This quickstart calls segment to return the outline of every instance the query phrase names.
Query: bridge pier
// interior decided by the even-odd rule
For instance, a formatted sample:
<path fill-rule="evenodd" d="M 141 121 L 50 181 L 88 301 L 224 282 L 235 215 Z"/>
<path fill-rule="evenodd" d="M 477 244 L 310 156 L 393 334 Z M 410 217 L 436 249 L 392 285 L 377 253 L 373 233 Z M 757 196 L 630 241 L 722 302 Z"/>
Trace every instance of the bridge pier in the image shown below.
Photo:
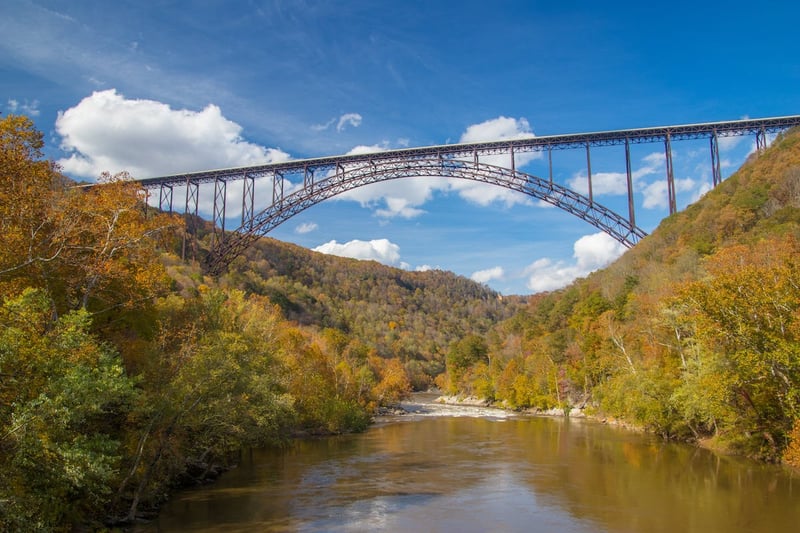
<path fill-rule="evenodd" d="M 669 211 L 670 215 L 675 213 L 677 210 L 677 205 L 672 156 L 671 137 L 670 133 L 668 132 L 665 139 L 665 151 L 666 171 L 667 181 L 668 197 Z"/>
<path fill-rule="evenodd" d="M 216 248 L 224 242 L 225 236 L 225 215 L 226 209 L 227 181 L 217 176 L 214 180 L 213 220 L 212 249 Z"/>
<path fill-rule="evenodd" d="M 629 221 L 632 227 L 636 227 L 635 220 L 634 201 L 633 186 L 632 171 L 630 149 L 630 141 L 626 136 L 625 143 L 626 175 L 627 183 L 628 204 L 629 216 Z"/>
<path fill-rule="evenodd" d="M 715 187 L 722 182 L 719 150 L 718 135 L 715 128 L 710 138 L 711 155 L 712 177 L 712 186 Z"/>
<path fill-rule="evenodd" d="M 241 223 L 241 227 L 247 229 L 251 228 L 254 215 L 254 202 L 255 178 L 246 172 L 245 171 L 243 181 L 242 212 Z"/>
<path fill-rule="evenodd" d="M 591 165 L 590 144 L 587 140 L 586 145 L 586 152 L 587 168 L 588 190 L 588 195 L 590 202 L 593 202 L 592 174 Z"/>
<path fill-rule="evenodd" d="M 168 184 L 162 184 L 160 188 L 159 197 L 159 208 L 162 212 L 166 211 L 171 215 L 173 211 L 173 189 L 172 185 Z"/>
<path fill-rule="evenodd" d="M 184 217 L 186 224 L 186 229 L 184 233 L 182 245 L 182 260 L 186 261 L 187 236 L 190 240 L 193 259 L 197 260 L 197 223 L 199 200 L 199 182 L 191 179 L 187 177 L 185 185 L 185 194 Z"/>

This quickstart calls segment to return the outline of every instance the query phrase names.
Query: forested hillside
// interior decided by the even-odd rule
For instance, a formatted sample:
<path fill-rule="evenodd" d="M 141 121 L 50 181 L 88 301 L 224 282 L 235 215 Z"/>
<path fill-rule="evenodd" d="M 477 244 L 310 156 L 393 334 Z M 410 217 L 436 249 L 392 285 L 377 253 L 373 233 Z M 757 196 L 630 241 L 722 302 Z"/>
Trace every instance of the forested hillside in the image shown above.
<path fill-rule="evenodd" d="M 127 524 L 162 500 L 174 486 L 203 481 L 235 462 L 237 452 L 249 446 L 278 446 L 292 436 L 361 430 L 377 407 L 395 402 L 413 388 L 436 384 L 455 393 L 477 394 L 515 408 L 579 407 L 639 424 L 668 437 L 692 439 L 759 458 L 800 463 L 800 131 L 783 136 L 696 204 L 670 218 L 612 266 L 562 290 L 527 298 L 503 298 L 485 287 L 444 271 L 408 272 L 373 263 L 322 255 L 270 239 L 262 239 L 217 280 L 204 275 L 198 263 L 179 259 L 185 235 L 184 219 L 145 209 L 136 186 L 124 176 L 102 176 L 103 187 L 77 188 L 42 156 L 43 138 L 28 118 L 11 115 L 0 120 L 0 530 L 65 530 Z"/>
<path fill-rule="evenodd" d="M 179 260 L 186 236 L 183 218 L 147 210 L 136 186 L 127 175 L 101 176 L 102 187 L 78 188 L 42 156 L 43 138 L 27 117 L 10 115 L 0 120 L 0 530 L 44 531 L 126 524 L 158 504 L 174 486 L 205 481 L 233 463 L 243 447 L 279 446 L 292 436 L 363 430 L 378 407 L 395 403 L 414 387 L 428 387 L 444 367 L 445 353 L 462 337 L 486 332 L 521 303 L 519 298 L 506 299 L 470 280 L 443 271 L 407 272 L 374 263 L 326 256 L 266 238 L 260 241 L 219 280 L 204 275 L 199 263 Z M 207 242 L 209 226 L 191 225 L 199 230 L 200 254 Z"/>
<path fill-rule="evenodd" d="M 608 268 L 557 292 L 534 296 L 524 310 L 498 326 L 486 337 L 487 347 L 470 358 L 449 359 L 444 385 L 454 392 L 477 394 L 516 408 L 583 407 L 604 416 L 614 416 L 643 426 L 667 437 L 695 440 L 765 460 L 784 460 L 798 465 L 800 454 L 800 255 L 800 132 L 793 131 L 779 137 L 765 153 L 752 155 L 740 170 L 695 204 L 663 221 L 659 228 Z"/>
<path fill-rule="evenodd" d="M 520 297 L 503 297 L 484 286 L 450 272 L 435 270 L 412 272 L 389 267 L 373 261 L 363 261 L 322 254 L 264 237 L 234 263 L 228 274 L 222 277 L 221 283 L 264 296 L 281 307 L 285 316 L 304 325 L 335 328 L 374 348 L 381 357 L 400 357 L 408 369 L 416 388 L 423 389 L 431 385 L 431 379 L 443 371 L 445 354 L 452 343 L 471 333 L 486 334 L 494 324 L 511 316 L 523 301 Z"/>
<path fill-rule="evenodd" d="M 42 156 L 43 138 L 27 117 L 10 115 L 0 120 L 0 531 L 59 531 L 100 529 L 105 525 L 127 524 L 159 503 L 175 486 L 205 481 L 233 463 L 242 448 L 280 445 L 294 435 L 339 433 L 364 429 L 378 406 L 395 403 L 412 388 L 403 363 L 398 357 L 381 357 L 371 345 L 346 332 L 325 326 L 307 327 L 286 319 L 279 307 L 265 295 L 240 289 L 236 274 L 220 283 L 204 275 L 197 264 L 186 264 L 169 251 L 182 248 L 183 220 L 144 208 L 137 186 L 124 176 L 102 176 L 103 187 L 77 188 Z M 335 307 L 308 308 L 323 316 Z"/>

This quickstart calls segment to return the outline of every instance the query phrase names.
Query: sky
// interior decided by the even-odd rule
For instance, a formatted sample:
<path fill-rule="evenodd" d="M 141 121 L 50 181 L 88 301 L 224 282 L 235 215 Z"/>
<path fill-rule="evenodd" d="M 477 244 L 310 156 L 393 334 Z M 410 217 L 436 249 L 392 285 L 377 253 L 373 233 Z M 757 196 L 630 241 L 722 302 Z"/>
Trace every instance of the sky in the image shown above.
<path fill-rule="evenodd" d="M 127 172 L 138 178 L 324 156 L 422 146 L 800 114 L 800 41 L 797 37 L 800 3 L 782 0 L 761 4 L 739 1 L 616 2 L 365 0 L 332 2 L 275 0 L 223 1 L 51 1 L 3 0 L 0 4 L 0 113 L 29 115 L 47 139 L 46 155 L 76 180 L 94 181 L 103 172 Z M 350 191 L 299 213 L 268 235 L 326 253 L 374 260 L 408 270 L 443 269 L 471 278 L 504 294 L 528 294 L 560 288 L 617 258 L 625 249 L 602 232 L 569 214 L 503 188 L 457 180 L 415 178 L 375 184 Z M 663 144 L 633 145 L 631 156 L 638 226 L 650 233 L 668 213 Z M 712 186 L 708 141 L 672 143 L 679 209 L 698 199 Z M 624 152 L 619 146 L 591 150 L 594 200 L 621 213 L 627 213 Z M 587 169 L 584 151 L 554 152 L 554 180 L 585 193 Z M 754 138 L 727 138 L 720 143 L 723 177 L 735 171 L 753 149 Z M 516 161 L 516 169 L 547 178 L 546 160 L 524 153 Z M 270 183 L 256 183 L 257 204 L 271 199 Z M 209 216 L 208 200 L 200 203 Z"/>

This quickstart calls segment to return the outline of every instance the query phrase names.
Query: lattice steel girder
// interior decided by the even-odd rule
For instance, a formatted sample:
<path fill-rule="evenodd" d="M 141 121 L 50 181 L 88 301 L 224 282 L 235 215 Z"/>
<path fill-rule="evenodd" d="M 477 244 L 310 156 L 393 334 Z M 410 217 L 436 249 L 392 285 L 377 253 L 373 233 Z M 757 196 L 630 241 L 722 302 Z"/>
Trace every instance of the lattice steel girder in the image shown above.
<path fill-rule="evenodd" d="M 163 212 L 167 212 L 172 214 L 173 210 L 173 186 L 168 184 L 161 184 L 159 194 L 159 209 Z"/>
<path fill-rule="evenodd" d="M 567 188 L 531 175 L 501 167 L 478 163 L 442 159 L 438 158 L 383 162 L 370 161 L 366 166 L 330 174 L 326 179 L 317 181 L 313 190 L 301 189 L 284 197 L 281 202 L 274 203 L 253 217 L 252 226 L 242 227 L 230 234 L 212 251 L 208 264 L 211 274 L 219 274 L 233 258 L 237 256 L 255 240 L 298 213 L 316 204 L 349 190 L 373 183 L 395 179 L 426 176 L 439 179 L 454 178 L 466 179 L 508 188 L 543 200 L 572 214 L 603 230 L 627 247 L 635 245 L 646 233 L 624 218 L 610 210 Z"/>
<path fill-rule="evenodd" d="M 217 178 L 214 183 L 213 219 L 213 246 L 217 246 L 225 240 L 225 221 L 227 189 L 227 182 L 223 179 Z"/>
<path fill-rule="evenodd" d="M 187 179 L 185 184 L 186 190 L 186 194 L 184 212 L 186 214 L 191 214 L 197 217 L 199 202 L 199 183 L 195 181 Z"/>
<path fill-rule="evenodd" d="M 718 137 L 746 135 L 764 135 L 800 125 L 800 115 L 790 116 L 645 128 L 547 136 L 489 142 L 456 144 L 413 148 L 357 155 L 345 155 L 292 161 L 247 167 L 224 169 L 144 179 L 138 182 L 145 188 L 155 188 L 162 184 L 181 185 L 188 179 L 199 182 L 210 182 L 220 179 L 233 180 L 242 179 L 246 173 L 255 177 L 272 176 L 276 173 L 304 175 L 309 170 L 320 176 L 331 170 L 363 165 L 370 161 L 379 162 L 437 157 L 446 158 L 474 158 L 487 155 L 508 154 L 512 147 L 515 154 L 522 152 L 562 150 L 584 148 L 587 144 L 592 147 L 601 146 L 624 145 L 627 138 L 629 143 L 634 144 L 665 141 L 667 134 L 675 141 L 710 138 L 715 131 Z"/>
<path fill-rule="evenodd" d="M 255 178 L 245 173 L 243 181 L 242 211 L 241 226 L 243 228 L 251 226 L 254 213 L 255 187 Z"/>

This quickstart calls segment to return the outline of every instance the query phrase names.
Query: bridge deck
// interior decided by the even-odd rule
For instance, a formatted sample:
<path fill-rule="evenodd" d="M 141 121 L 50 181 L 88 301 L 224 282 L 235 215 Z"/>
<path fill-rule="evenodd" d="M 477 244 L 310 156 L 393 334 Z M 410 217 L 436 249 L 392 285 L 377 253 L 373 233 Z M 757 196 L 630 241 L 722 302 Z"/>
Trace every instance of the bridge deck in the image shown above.
<path fill-rule="evenodd" d="M 393 150 L 355 155 L 345 155 L 306 159 L 259 165 L 188 173 L 137 180 L 145 188 L 184 185 L 188 182 L 200 183 L 223 179 L 240 179 L 244 176 L 255 177 L 276 174 L 306 173 L 330 170 L 342 166 L 397 159 L 411 159 L 425 157 L 458 158 L 525 152 L 572 149 L 588 147 L 646 143 L 670 140 L 675 141 L 708 138 L 713 136 L 724 137 L 743 135 L 764 135 L 800 125 L 800 115 L 789 116 L 644 128 L 534 137 L 524 139 L 441 145 Z"/>

